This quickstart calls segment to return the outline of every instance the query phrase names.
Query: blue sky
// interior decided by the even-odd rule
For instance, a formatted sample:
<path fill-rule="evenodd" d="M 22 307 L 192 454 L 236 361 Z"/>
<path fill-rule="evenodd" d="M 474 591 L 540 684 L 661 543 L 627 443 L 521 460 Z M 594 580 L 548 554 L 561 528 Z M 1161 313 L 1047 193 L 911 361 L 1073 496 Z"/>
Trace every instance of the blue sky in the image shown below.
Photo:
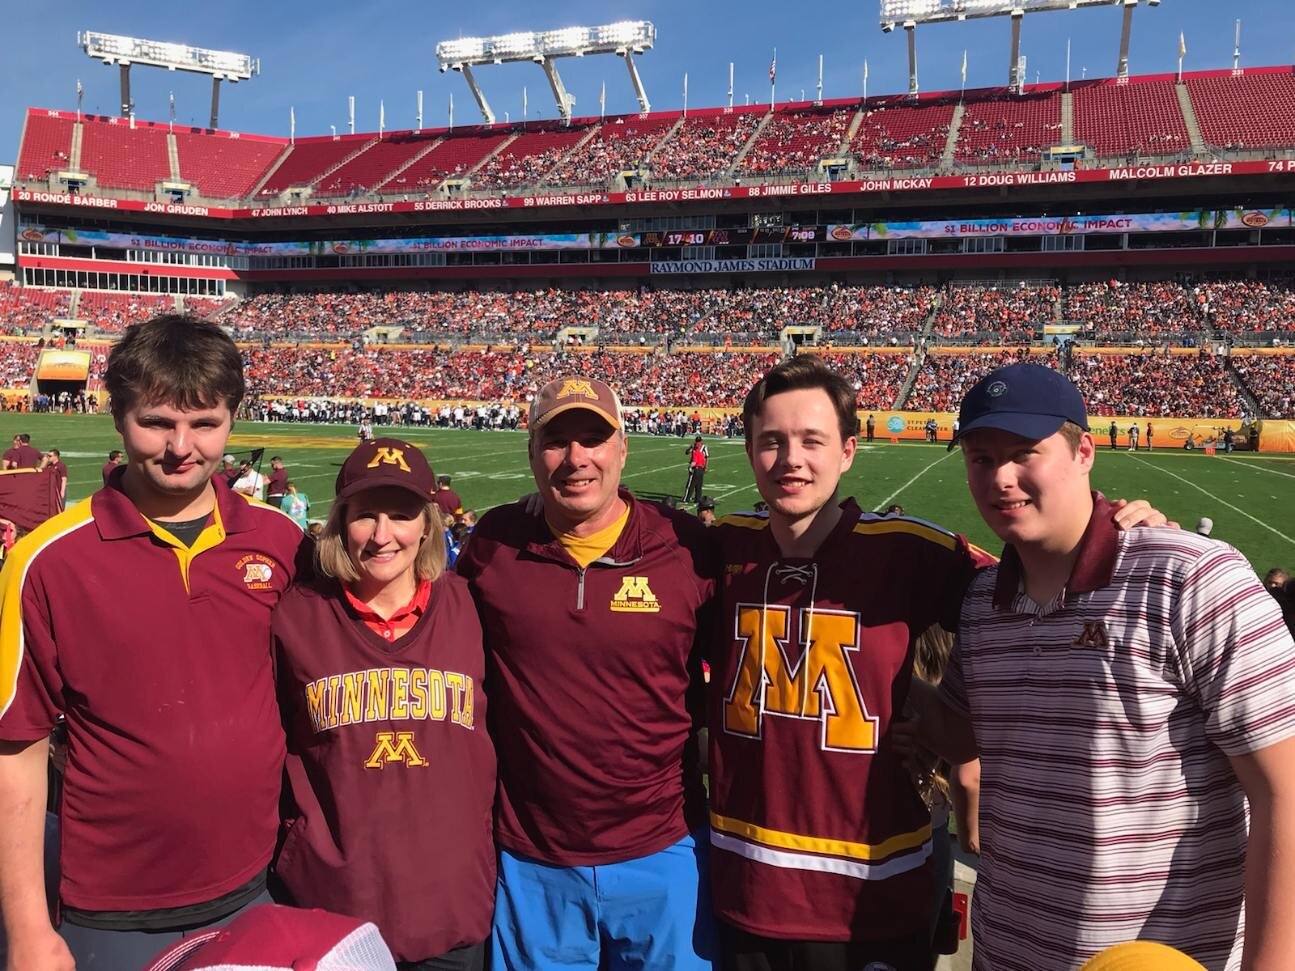
<path fill-rule="evenodd" d="M 690 107 L 725 105 L 729 61 L 735 62 L 735 102 L 769 100 L 768 65 L 775 45 L 778 53 L 778 99 L 815 95 L 818 54 L 825 56 L 824 97 L 859 96 L 864 58 L 869 62 L 869 95 L 906 90 L 906 50 L 903 32 L 881 33 L 876 0 L 846 4 L 711 0 L 556 0 L 548 5 L 501 0 L 454 4 L 431 0 L 314 0 L 234 0 L 192 5 L 152 0 L 66 0 L 55 15 L 37 3 L 21 3 L 6 12 L 6 50 L 0 64 L 0 162 L 14 162 L 27 106 L 74 109 L 77 78 L 85 85 L 84 110 L 112 114 L 118 101 L 118 71 L 88 58 L 74 44 L 77 29 L 90 29 L 246 52 L 262 59 L 262 75 L 248 83 L 223 87 L 220 127 L 286 137 L 293 106 L 300 136 L 345 129 L 347 95 L 356 95 L 358 131 L 377 130 L 379 100 L 385 101 L 387 129 L 414 127 L 416 89 L 425 92 L 425 127 L 445 125 L 449 93 L 454 92 L 456 124 L 474 123 L 480 118 L 461 76 L 437 72 L 433 48 L 440 39 L 646 18 L 657 25 L 658 46 L 637 61 L 655 111 L 680 108 L 684 71 L 688 73 Z M 1242 18 L 1242 66 L 1290 64 L 1295 53 L 1295 4 L 1288 0 L 1165 0 L 1157 7 L 1136 9 L 1130 61 L 1134 74 L 1175 70 L 1179 30 L 1187 34 L 1187 70 L 1231 66 L 1234 19 Z M 1026 16 L 1022 39 L 1029 81 L 1064 79 L 1067 38 L 1072 44 L 1072 77 L 1114 74 L 1120 24 L 1119 7 Z M 962 51 L 968 49 L 968 87 L 1003 84 L 1007 73 L 1010 28 L 1005 18 L 918 28 L 919 75 L 923 91 L 958 88 Z M 166 120 L 169 92 L 174 91 L 179 123 L 206 124 L 210 85 L 205 77 L 136 68 L 131 79 L 139 119 Z M 564 81 L 577 99 L 576 114 L 597 114 L 599 85 L 606 80 L 608 113 L 638 110 L 623 64 L 609 56 L 561 62 Z M 555 117 L 551 95 L 538 66 L 519 64 L 482 68 L 477 75 L 500 119 L 521 116 L 523 85 L 528 89 L 530 117 Z"/>

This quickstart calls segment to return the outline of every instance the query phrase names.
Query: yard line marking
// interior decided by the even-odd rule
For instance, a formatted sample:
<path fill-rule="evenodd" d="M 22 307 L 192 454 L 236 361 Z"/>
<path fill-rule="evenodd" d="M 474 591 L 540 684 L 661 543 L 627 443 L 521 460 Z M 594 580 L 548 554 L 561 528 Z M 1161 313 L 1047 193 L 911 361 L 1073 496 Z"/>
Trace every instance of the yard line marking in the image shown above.
<path fill-rule="evenodd" d="M 874 505 L 874 509 L 883 509 L 891 504 L 893 500 L 911 486 L 930 470 L 954 454 L 953 451 L 946 451 L 946 453 L 926 466 L 889 496 Z"/>
<path fill-rule="evenodd" d="M 1277 536 L 1295 546 L 1295 539 L 1283 533 L 1238 507 L 1222 499 L 1190 480 L 1146 461 L 1135 455 L 1130 454 L 1130 458 L 1148 467 L 1152 468 L 1181 482 L 1200 492 L 1218 503 L 1248 519 Z"/>
<path fill-rule="evenodd" d="M 1234 464 L 1247 469 L 1255 469 L 1288 478 L 1295 478 L 1295 474 L 1289 473 L 1267 468 L 1257 465 L 1253 465 L 1233 459 L 1223 459 L 1229 464 Z"/>

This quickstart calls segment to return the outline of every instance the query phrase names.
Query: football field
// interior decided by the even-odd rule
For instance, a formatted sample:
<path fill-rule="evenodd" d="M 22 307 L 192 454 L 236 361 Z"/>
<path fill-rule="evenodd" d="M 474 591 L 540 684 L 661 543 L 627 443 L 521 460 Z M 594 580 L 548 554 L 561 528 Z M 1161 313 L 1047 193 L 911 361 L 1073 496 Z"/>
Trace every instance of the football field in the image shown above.
<path fill-rule="evenodd" d="M 1273 565 L 1295 569 L 1295 527 L 1290 512 L 1295 493 L 1295 456 L 1238 454 L 1212 457 L 1182 449 L 1133 453 L 1100 449 L 1093 484 L 1110 497 L 1145 498 L 1189 529 L 1204 515 L 1215 521 L 1214 536 L 1240 548 L 1260 575 Z M 961 456 L 939 444 L 863 444 L 842 491 L 854 495 L 865 510 L 901 503 L 907 514 L 934 521 L 967 535 L 974 542 L 996 553 L 1001 545 L 983 525 L 967 493 Z M 424 447 L 436 472 L 450 475 L 466 506 L 482 512 L 534 489 L 526 458 L 526 433 L 393 428 L 389 431 Z M 311 518 L 324 518 L 331 504 L 335 474 L 356 440 L 352 426 L 239 422 L 229 448 L 240 457 L 257 447 L 266 449 L 261 471 L 268 471 L 270 454 L 282 455 L 292 480 L 312 501 Z M 121 444 L 107 416 L 0 414 L 0 441 L 6 444 L 17 431 L 29 432 L 37 449 L 59 448 L 69 469 L 69 503 L 97 489 L 107 452 Z M 686 477 L 685 439 L 631 435 L 625 485 L 639 493 L 681 495 Z M 758 500 L 741 440 L 710 439 L 711 461 L 704 491 L 715 499 L 719 513 L 748 509 Z"/>

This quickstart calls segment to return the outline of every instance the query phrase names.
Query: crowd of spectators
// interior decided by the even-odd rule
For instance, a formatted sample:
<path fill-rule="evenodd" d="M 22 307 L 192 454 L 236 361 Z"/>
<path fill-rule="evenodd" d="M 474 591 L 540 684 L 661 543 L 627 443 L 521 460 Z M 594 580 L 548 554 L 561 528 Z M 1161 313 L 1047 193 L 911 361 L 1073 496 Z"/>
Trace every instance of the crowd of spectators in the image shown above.
<path fill-rule="evenodd" d="M 471 185 L 474 190 L 498 190 L 536 185 L 545 182 L 553 182 L 552 178 L 545 178 L 572 148 L 568 141 L 538 152 L 517 154 L 506 147 L 490 158 L 476 171 L 471 175 Z"/>
<path fill-rule="evenodd" d="M 0 388 L 24 388 L 29 385 L 42 347 L 38 343 L 25 341 L 7 341 L 0 344 Z"/>
<path fill-rule="evenodd" d="M 926 356 L 904 405 L 907 409 L 919 411 L 957 411 L 964 393 L 982 377 L 994 369 L 1025 360 L 1056 366 L 1056 356 L 1031 356 L 1027 348 L 1005 348 L 993 351 L 945 354 L 932 352 Z"/>
<path fill-rule="evenodd" d="M 554 185 L 604 185 L 623 171 L 638 168 L 667 134 L 669 126 L 663 128 L 659 123 L 647 123 L 631 117 L 604 123 L 589 141 L 575 149 L 550 172 L 546 181 Z"/>
<path fill-rule="evenodd" d="M 1244 354 L 1234 352 L 1230 357 L 1231 364 L 1259 405 L 1260 414 L 1266 417 L 1285 419 L 1295 419 L 1295 354 L 1272 355 Z"/>
<path fill-rule="evenodd" d="M 654 153 L 651 160 L 652 177 L 658 181 L 709 181 L 727 172 L 738 154 L 758 128 L 763 116 L 753 111 L 739 114 L 700 117 L 686 120 L 669 140 Z"/>
<path fill-rule="evenodd" d="M 1204 418 L 1241 418 L 1247 409 L 1239 389 L 1228 373 L 1227 359 L 1202 353 L 1180 354 L 1151 353 L 1147 354 L 1097 354 L 1073 356 L 1070 375 L 1087 402 L 1090 415 L 1156 417 L 1189 415 Z"/>
<path fill-rule="evenodd" d="M 1282 335 L 1284 340 L 1295 334 L 1295 276 L 1280 276 L 1267 280 L 1242 280 L 1201 283 L 1194 288 L 1194 297 L 1203 315 L 1220 331 L 1241 337 L 1272 333 Z"/>
<path fill-rule="evenodd" d="M 773 339 L 786 324 L 817 325 L 832 333 L 849 332 L 871 338 L 919 333 L 934 305 L 937 290 L 928 286 L 862 286 L 835 284 L 825 287 L 788 287 L 609 290 L 553 289 L 534 291 L 471 290 L 457 291 L 399 290 L 376 292 L 262 293 L 249 298 L 220 318 L 239 337 L 349 339 L 377 325 L 408 328 L 406 336 L 430 342 L 473 336 L 484 338 L 525 337 L 544 342 L 566 327 L 598 327 L 600 342 L 623 335 L 686 337 L 690 332 L 740 336 L 756 340 Z"/>
<path fill-rule="evenodd" d="M 933 167 L 941 161 L 947 143 L 950 117 L 941 116 L 939 120 L 929 124 L 913 126 L 910 120 L 902 132 L 894 131 L 890 123 L 895 112 L 913 112 L 912 107 L 882 104 L 867 111 L 851 143 L 851 150 L 857 158 L 862 168 L 870 170 L 910 169 Z"/>
<path fill-rule="evenodd" d="M 888 409 L 894 407 L 913 363 L 913 353 L 856 353 L 824 352 L 817 355 L 830 367 L 847 378 L 855 390 L 858 407 L 862 409 Z"/>
<path fill-rule="evenodd" d="M 175 310 L 175 296 L 160 294 L 121 293 L 106 291 L 83 290 L 79 299 L 76 312 L 78 318 L 86 320 L 92 327 L 107 333 L 119 333 L 132 323 L 142 322 L 162 313 Z"/>
<path fill-rule="evenodd" d="M 740 167 L 743 172 L 756 175 L 793 171 L 807 171 L 813 169 L 821 159 L 836 154 L 846 136 L 853 114 L 850 110 L 833 109 L 776 114 L 760 134 L 755 144 L 743 159 Z"/>
<path fill-rule="evenodd" d="M 696 407 L 700 402 L 710 406 L 736 406 L 756 379 L 778 361 L 778 354 L 723 352 L 705 353 L 557 352 L 527 348 L 477 351 L 455 351 L 427 348 L 394 349 L 277 345 L 244 351 L 249 393 L 259 396 L 386 398 L 491 401 L 529 401 L 543 384 L 561 375 L 587 375 L 609 381 L 617 389 L 625 406 Z"/>
<path fill-rule="evenodd" d="M 21 334 L 28 331 L 40 331 L 50 319 L 69 316 L 71 292 L 18 286 L 12 283 L 0 284 L 0 334 Z"/>
<path fill-rule="evenodd" d="M 1142 342 L 1174 338 L 1200 329 L 1201 323 L 1187 288 L 1175 281 L 1129 282 L 1114 280 L 1070 285 L 1066 289 L 1064 317 L 1070 322 L 1082 325 L 1081 336 L 1101 341 Z"/>
<path fill-rule="evenodd" d="M 934 334 L 940 338 L 969 338 L 978 343 L 1010 344 L 1028 342 L 1041 335 L 1043 326 L 1056 320 L 1056 307 L 1061 295 L 1060 288 L 1054 284 L 1020 282 L 997 284 L 948 284 L 945 288 L 943 302 L 934 322 Z"/>

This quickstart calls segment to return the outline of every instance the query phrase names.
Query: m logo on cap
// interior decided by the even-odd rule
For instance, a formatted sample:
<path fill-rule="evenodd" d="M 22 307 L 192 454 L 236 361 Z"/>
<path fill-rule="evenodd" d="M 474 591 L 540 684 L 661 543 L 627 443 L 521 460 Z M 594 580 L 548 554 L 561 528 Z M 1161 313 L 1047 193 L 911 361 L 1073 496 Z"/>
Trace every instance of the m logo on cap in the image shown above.
<path fill-rule="evenodd" d="M 382 446 L 377 448 L 375 456 L 368 464 L 366 468 L 375 468 L 382 464 L 395 465 L 405 472 L 412 472 L 404 457 L 404 449 Z"/>
<path fill-rule="evenodd" d="M 564 382 L 556 397 L 560 399 L 578 395 L 597 401 L 598 395 L 587 380 L 572 379 Z"/>
<path fill-rule="evenodd" d="M 994 381 L 987 389 L 987 394 L 991 397 L 1000 397 L 1008 391 L 1008 385 L 1002 381 Z"/>

